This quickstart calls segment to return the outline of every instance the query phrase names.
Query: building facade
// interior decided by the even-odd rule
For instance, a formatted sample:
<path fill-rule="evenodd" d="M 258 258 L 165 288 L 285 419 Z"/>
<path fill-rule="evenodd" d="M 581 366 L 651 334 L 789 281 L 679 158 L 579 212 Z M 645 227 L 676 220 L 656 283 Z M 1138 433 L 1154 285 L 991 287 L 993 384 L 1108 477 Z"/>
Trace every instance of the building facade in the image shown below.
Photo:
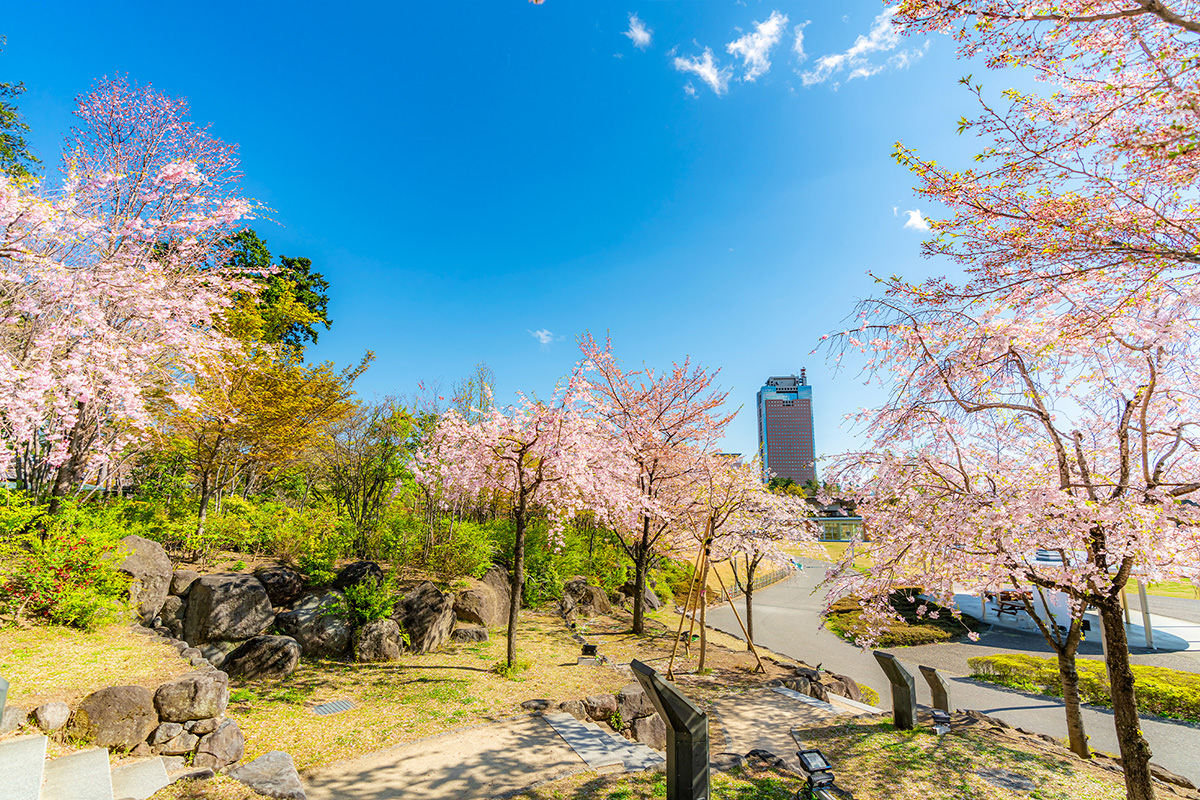
<path fill-rule="evenodd" d="M 759 446 L 764 469 L 770 475 L 791 479 L 800 484 L 816 479 L 812 405 L 812 387 L 807 384 L 805 369 L 799 375 L 769 377 L 757 395 Z"/>

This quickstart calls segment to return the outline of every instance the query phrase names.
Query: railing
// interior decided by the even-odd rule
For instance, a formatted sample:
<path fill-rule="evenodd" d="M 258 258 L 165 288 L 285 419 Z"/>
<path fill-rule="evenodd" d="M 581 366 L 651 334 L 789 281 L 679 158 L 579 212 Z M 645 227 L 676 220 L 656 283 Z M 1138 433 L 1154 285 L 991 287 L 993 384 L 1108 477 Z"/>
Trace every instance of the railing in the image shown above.
<path fill-rule="evenodd" d="M 760 589 L 791 577 L 795 572 L 794 567 L 784 567 L 755 577 L 752 583 L 754 591 L 758 591 Z M 744 590 L 739 586 L 729 589 L 729 594 L 731 599 L 740 597 L 744 595 Z"/>

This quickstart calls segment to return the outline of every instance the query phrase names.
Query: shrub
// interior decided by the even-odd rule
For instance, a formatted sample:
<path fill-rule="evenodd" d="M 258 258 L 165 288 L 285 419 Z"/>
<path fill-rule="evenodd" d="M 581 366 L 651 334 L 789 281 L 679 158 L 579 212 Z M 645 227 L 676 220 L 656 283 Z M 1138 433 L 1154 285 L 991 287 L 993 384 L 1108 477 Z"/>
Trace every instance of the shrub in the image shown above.
<path fill-rule="evenodd" d="M 115 522 L 113 514 L 82 509 L 74 503 L 67 503 L 57 518 L 48 521 L 44 535 L 38 530 L 5 535 L 7 552 L 0 566 L 0 607 L 7 614 L 88 630 L 119 619 L 127 609 L 128 578 L 116 569 L 116 564 L 123 556 L 119 548 L 119 539 L 125 534 Z"/>
<path fill-rule="evenodd" d="M 1153 666 L 1134 664 L 1133 668 L 1137 705 L 1140 711 L 1185 720 L 1200 721 L 1200 674 Z M 972 657 L 968 662 L 975 678 L 1019 689 L 1055 696 L 1063 695 L 1057 659 L 1020 654 Z M 1081 701 L 1092 705 L 1111 706 L 1111 695 L 1104 662 L 1096 660 L 1079 658 L 1077 665 Z"/>
<path fill-rule="evenodd" d="M 920 588 L 907 588 L 894 591 L 889 598 L 892 606 L 903 619 L 887 622 L 887 628 L 880 634 L 876 647 L 914 646 L 949 641 L 984 626 L 981 622 L 965 615 L 956 619 L 950 610 L 932 602 L 919 600 Z M 826 614 L 826 625 L 832 632 L 853 643 L 868 633 L 868 626 L 862 615 L 862 609 L 857 599 L 851 597 L 837 601 Z M 927 608 L 923 614 L 917 610 L 922 606 Z M 930 617 L 930 612 L 936 613 L 937 617 Z"/>
<path fill-rule="evenodd" d="M 390 617 L 393 612 L 397 593 L 394 580 L 390 578 L 377 584 L 374 580 L 366 580 L 347 587 L 335 610 L 345 615 L 357 625 Z"/>

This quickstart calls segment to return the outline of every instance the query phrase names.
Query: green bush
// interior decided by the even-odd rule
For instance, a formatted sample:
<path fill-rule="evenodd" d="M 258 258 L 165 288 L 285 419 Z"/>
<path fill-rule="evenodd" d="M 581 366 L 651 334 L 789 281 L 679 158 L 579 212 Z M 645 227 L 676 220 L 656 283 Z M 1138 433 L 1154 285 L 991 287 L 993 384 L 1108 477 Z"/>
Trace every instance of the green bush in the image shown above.
<path fill-rule="evenodd" d="M 128 609 L 128 577 L 116 570 L 116 564 L 124 557 L 118 542 L 125 534 L 112 514 L 67 503 L 53 520 L 47 519 L 45 533 L 25 527 L 3 531 L 3 561 L 0 565 L 0 608 L 7 615 L 90 630 L 121 618 Z M 31 507 L 26 500 L 18 500 L 0 518 L 0 525 L 8 525 L 23 515 L 15 509 L 23 505 L 28 514 Z"/>
<path fill-rule="evenodd" d="M 1200 674 L 1152 666 L 1134 664 L 1133 669 L 1138 710 L 1166 717 L 1200 721 Z M 975 678 L 1019 689 L 1061 697 L 1062 689 L 1057 658 L 1046 658 L 1024 654 L 972 657 L 968 662 Z M 1104 662 L 1096 660 L 1080 659 L 1076 661 L 1079 678 L 1079 691 L 1082 702 L 1102 706 L 1111 706 L 1111 695 Z"/>
<path fill-rule="evenodd" d="M 381 619 L 389 618 L 393 613 L 397 594 L 395 582 L 391 578 L 379 583 L 373 580 L 365 580 L 346 588 L 343 597 L 338 603 L 336 611 L 342 613 L 357 625 Z"/>

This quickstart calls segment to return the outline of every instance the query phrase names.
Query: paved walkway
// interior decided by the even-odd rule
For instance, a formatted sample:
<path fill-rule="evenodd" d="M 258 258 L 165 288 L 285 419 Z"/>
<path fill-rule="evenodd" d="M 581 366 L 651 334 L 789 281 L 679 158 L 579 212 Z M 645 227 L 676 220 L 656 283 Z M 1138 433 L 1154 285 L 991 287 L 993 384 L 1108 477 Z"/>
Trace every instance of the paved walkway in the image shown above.
<path fill-rule="evenodd" d="M 796 772 L 800 772 L 800 765 L 796 756 L 797 746 L 791 730 L 800 727 L 822 727 L 841 717 L 849 716 L 854 712 L 825 710 L 812 703 L 807 703 L 770 689 L 763 689 L 714 701 L 712 710 L 714 719 L 710 718 L 710 728 L 713 722 L 719 725 L 725 738 L 723 752 L 744 755 L 754 749 L 764 749 L 781 758 Z"/>
<path fill-rule="evenodd" d="M 822 565 L 807 561 L 807 568 L 787 581 L 755 593 L 754 622 L 757 642 L 779 653 L 850 676 L 879 693 L 883 707 L 891 706 L 888 682 L 872 655 L 819 628 L 823 594 L 813 592 L 825 573 Z M 1048 648 L 1039 636 L 994 627 L 977 642 L 889 649 L 917 678 L 918 702 L 930 704 L 928 687 L 920 677 L 916 665 L 923 663 L 939 668 L 951 683 L 951 699 L 955 708 L 980 710 L 1018 726 L 1066 739 L 1066 729 L 1062 706 L 1055 698 L 1014 691 L 968 679 L 967 657 L 1013 651 L 1045 652 Z M 1200 784 L 1200 726 L 1144 718 L 1142 726 L 1157 763 Z M 1084 707 L 1084 724 L 1094 748 L 1114 754 L 1118 750 L 1111 713 L 1100 708 Z M 1135 654 L 1132 661 L 1200 671 L 1200 653 L 1191 650 L 1164 654 Z M 740 638 L 739 626 L 727 606 L 708 610 L 709 624 Z M 1099 643 L 1084 642 L 1083 655 L 1099 658 Z"/>
<path fill-rule="evenodd" d="M 309 800 L 453 800 L 457 798 L 490 798 L 512 794 L 533 785 L 587 769 L 587 765 L 544 718 L 531 716 L 510 721 L 463 729 L 374 753 L 316 771 L 305 780 Z"/>

